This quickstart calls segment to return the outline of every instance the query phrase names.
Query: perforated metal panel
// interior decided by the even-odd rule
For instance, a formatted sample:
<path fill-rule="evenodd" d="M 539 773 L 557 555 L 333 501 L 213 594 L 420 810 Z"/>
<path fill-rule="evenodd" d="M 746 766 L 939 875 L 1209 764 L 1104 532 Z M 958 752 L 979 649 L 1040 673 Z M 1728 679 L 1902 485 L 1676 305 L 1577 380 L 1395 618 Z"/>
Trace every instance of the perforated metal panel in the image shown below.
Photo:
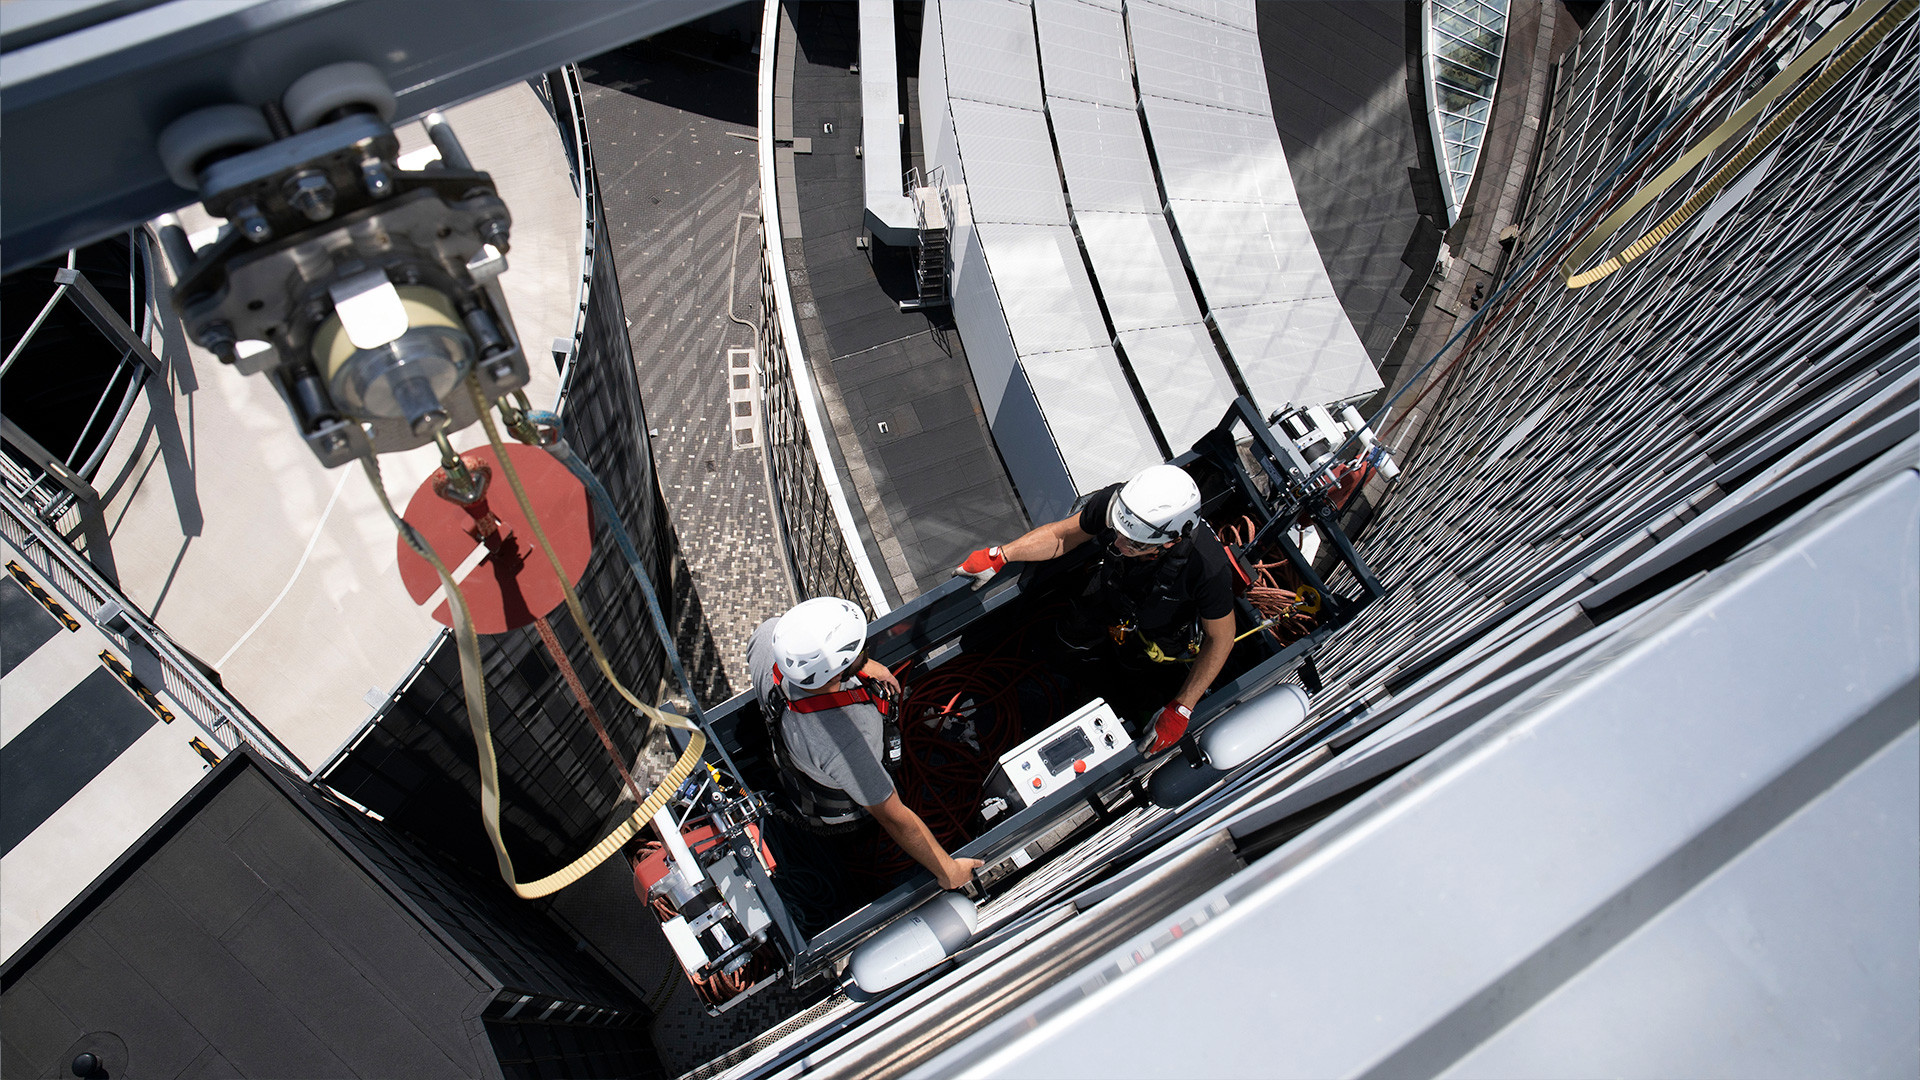
<path fill-rule="evenodd" d="M 1211 314 L 1257 401 L 1270 410 L 1291 403 L 1331 402 L 1379 387 L 1379 380 L 1364 352 L 1358 349 L 1353 330 L 1337 298 L 1329 296 L 1217 309 Z"/>
<path fill-rule="evenodd" d="M 1219 5 L 1223 8 L 1244 9 L 1243 26 L 1228 25 L 1146 0 L 1133 0 L 1126 6 L 1141 94 L 1168 98 L 1271 118 L 1271 107 L 1257 32 L 1253 25 L 1252 3 Z"/>
<path fill-rule="evenodd" d="M 1234 28 L 1251 31 L 1256 29 L 1257 20 L 1256 4 L 1251 0 L 1153 0 L 1160 6 L 1214 21 Z"/>
<path fill-rule="evenodd" d="M 1177 453 L 1190 448 L 1195 440 L 1216 426 L 1237 395 L 1205 326 L 1197 321 L 1175 325 L 1122 331 L 1119 336 L 1123 348 L 1171 448 Z"/>
<path fill-rule="evenodd" d="M 1091 211 L 1117 211 L 1161 215 L 1162 203 L 1136 110 L 1132 105 L 1121 107 L 1088 103 L 1051 96 L 1048 110 L 1074 212 L 1081 214 Z"/>
<path fill-rule="evenodd" d="M 1068 224 L 1067 209 L 1044 113 L 995 104 L 956 99 L 952 104 L 952 117 L 962 157 L 973 221 L 1060 225 Z"/>
<path fill-rule="evenodd" d="M 1079 212 L 1076 216 L 1081 236 L 1091 260 L 1113 323 L 1118 332 L 1183 323 L 1198 323 L 1201 317 L 1164 216 L 1153 214 Z M 1225 407 L 1225 401 L 1213 416 L 1217 422 Z"/>
<path fill-rule="evenodd" d="M 1133 109 L 1136 101 L 1125 23 L 1117 7 L 1100 9 L 1077 0 L 1035 0 L 1033 10 L 1038 24 L 1040 49 L 1044 59 L 1046 95 L 1050 98 L 1064 98 Z"/>
<path fill-rule="evenodd" d="M 982 223 L 976 226 L 999 294 L 1000 303 L 1015 344 L 1023 358 L 1042 352 L 1091 347 L 1109 340 L 1072 231 L 1064 225 L 1023 225 Z"/>
<path fill-rule="evenodd" d="M 940 4 L 938 12 L 943 37 L 948 97 L 955 99 L 994 103 L 1019 108 L 1039 110 L 1042 104 L 1031 12 L 1026 5 L 1007 0 L 965 0 Z"/>
<path fill-rule="evenodd" d="M 1270 118 L 1177 101 L 1148 94 L 1143 101 L 1168 198 L 1256 203 L 1266 205 L 1297 206 L 1298 199 L 1276 129 Z"/>
<path fill-rule="evenodd" d="M 1334 293 L 1305 220 L 1295 207 L 1240 203 L 1171 200 L 1171 205 L 1203 291 L 1214 309 L 1279 300 L 1331 297 Z"/>
<path fill-rule="evenodd" d="M 1079 495 L 1129 478 L 1136 472 L 1161 460 L 1140 414 L 1110 344 L 1089 348 L 1023 356 L 1023 364 L 1035 396 L 1047 414 L 1053 434 Z"/>

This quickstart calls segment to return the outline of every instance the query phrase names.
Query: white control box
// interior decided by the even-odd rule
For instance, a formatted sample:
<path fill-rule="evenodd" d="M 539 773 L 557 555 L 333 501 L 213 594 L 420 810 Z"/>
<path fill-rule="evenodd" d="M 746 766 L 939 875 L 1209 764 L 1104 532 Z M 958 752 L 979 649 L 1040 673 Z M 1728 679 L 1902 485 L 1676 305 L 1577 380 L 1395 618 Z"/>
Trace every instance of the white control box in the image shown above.
<path fill-rule="evenodd" d="M 1111 707 L 1098 697 L 1002 756 L 986 787 L 987 796 L 1005 799 L 1011 810 L 1033 805 L 1065 788 L 1078 775 L 1128 749 L 1131 744 L 1127 732 Z"/>

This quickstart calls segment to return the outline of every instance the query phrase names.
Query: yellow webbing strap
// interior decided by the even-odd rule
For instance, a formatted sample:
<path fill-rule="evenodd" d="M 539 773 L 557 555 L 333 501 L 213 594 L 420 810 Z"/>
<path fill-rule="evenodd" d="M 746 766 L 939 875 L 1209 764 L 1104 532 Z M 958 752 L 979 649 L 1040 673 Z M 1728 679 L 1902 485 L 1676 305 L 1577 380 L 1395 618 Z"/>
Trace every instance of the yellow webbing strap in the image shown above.
<path fill-rule="evenodd" d="M 440 578 L 452 614 L 469 722 L 478 753 L 483 824 L 493 847 L 502 878 L 518 897 L 530 899 L 546 896 L 578 880 L 623 847 L 635 833 L 646 825 L 692 772 L 705 750 L 705 737 L 693 724 L 641 702 L 617 679 L 586 619 L 577 595 L 545 535 L 494 428 L 476 382 L 468 380 L 492 444 L 519 503 L 562 584 L 569 610 L 603 673 L 623 698 L 652 721 L 688 730 L 690 743 L 645 801 L 596 846 L 560 870 L 530 883 L 518 882 L 500 830 L 500 797 L 497 759 L 492 740 L 477 634 L 464 598 L 446 566 L 422 536 L 396 512 L 384 488 L 377 462 L 370 454 L 361 461 L 380 502 L 404 541 L 433 567 Z"/>
<path fill-rule="evenodd" d="M 1567 289 L 1581 288 L 1607 278 L 1631 262 L 1644 256 L 1698 213 L 1796 119 L 1861 60 L 1888 33 L 1920 4 L 1920 0 L 1866 0 L 1757 91 L 1755 95 L 1708 135 L 1616 209 L 1580 242 L 1560 267 Z M 1784 106 L 1684 202 L 1649 231 L 1614 256 L 1582 273 L 1575 270 L 1617 231 L 1743 129 L 1770 104 L 1876 15 L 1881 16 L 1818 76 Z"/>

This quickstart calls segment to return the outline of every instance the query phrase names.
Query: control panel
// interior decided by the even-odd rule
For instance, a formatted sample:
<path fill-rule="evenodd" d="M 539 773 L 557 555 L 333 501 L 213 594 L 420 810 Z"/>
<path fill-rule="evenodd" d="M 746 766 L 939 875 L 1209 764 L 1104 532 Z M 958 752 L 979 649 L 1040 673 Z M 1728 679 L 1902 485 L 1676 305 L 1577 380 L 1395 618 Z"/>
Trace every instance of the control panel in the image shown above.
<path fill-rule="evenodd" d="M 1032 805 L 1066 787 L 1079 774 L 1130 748 L 1130 738 L 1111 707 L 1098 697 L 1003 755 L 985 787 L 989 803 L 1000 799 L 1009 810 Z"/>

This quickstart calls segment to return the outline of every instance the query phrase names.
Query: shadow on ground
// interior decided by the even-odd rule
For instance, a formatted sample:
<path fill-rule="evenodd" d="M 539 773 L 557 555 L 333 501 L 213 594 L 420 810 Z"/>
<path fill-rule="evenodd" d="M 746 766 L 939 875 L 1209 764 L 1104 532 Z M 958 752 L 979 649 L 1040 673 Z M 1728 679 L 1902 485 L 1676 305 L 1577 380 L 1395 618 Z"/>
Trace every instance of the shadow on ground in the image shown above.
<path fill-rule="evenodd" d="M 760 4 L 747 2 L 581 62 L 578 68 L 586 81 L 690 113 L 751 127 L 756 125 L 756 83 L 758 59 L 751 48 L 759 33 Z"/>

